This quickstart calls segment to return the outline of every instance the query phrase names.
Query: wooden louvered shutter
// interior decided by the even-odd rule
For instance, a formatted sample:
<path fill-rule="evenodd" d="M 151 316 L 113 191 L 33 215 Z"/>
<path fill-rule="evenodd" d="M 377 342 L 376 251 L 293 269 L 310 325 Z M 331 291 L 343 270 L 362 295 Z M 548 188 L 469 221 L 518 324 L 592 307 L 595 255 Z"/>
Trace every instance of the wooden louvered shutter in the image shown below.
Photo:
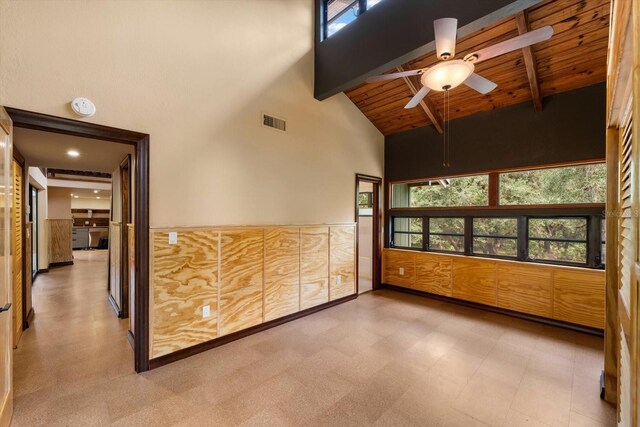
<path fill-rule="evenodd" d="M 13 212 L 12 220 L 14 226 L 12 240 L 13 238 L 13 298 L 14 308 L 13 312 L 14 346 L 17 346 L 23 330 L 22 308 L 23 300 L 22 284 L 23 278 L 22 258 L 23 248 L 22 249 L 23 241 L 22 237 L 23 229 L 23 169 L 19 163 L 14 160 L 13 163 L 13 198 L 12 196 Z"/>

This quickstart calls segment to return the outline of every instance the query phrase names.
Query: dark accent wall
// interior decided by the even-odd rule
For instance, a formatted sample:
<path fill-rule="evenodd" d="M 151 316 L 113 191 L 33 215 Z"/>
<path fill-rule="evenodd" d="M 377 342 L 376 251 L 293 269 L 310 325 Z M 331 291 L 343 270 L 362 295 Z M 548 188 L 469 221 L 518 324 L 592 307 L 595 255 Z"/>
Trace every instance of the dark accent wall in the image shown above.
<path fill-rule="evenodd" d="M 599 159 L 605 159 L 605 129 L 606 89 L 604 83 L 544 98 L 544 112 L 537 113 L 530 102 L 524 103 L 455 120 L 450 122 L 450 167 L 443 167 L 443 136 L 430 126 L 387 136 L 385 140 L 385 177 L 387 181 L 416 179 L 461 174 L 500 169 L 543 165 L 553 163 Z"/>
<path fill-rule="evenodd" d="M 316 11 L 315 52 L 315 97 L 321 100 L 361 83 L 369 75 L 384 72 L 396 65 L 394 61 L 434 41 L 433 20 L 445 17 L 457 17 L 459 28 L 508 5 L 514 5 L 513 13 L 540 1 L 536 0 L 385 0 L 361 15 L 353 22 L 326 40 L 321 41 L 321 0 L 315 0 Z M 412 59 L 425 52 L 418 52 Z"/>

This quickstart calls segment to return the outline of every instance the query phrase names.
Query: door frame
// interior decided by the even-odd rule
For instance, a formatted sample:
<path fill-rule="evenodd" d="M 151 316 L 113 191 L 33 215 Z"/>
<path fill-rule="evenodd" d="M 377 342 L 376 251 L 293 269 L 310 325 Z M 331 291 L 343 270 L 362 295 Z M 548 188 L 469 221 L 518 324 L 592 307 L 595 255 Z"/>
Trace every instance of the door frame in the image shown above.
<path fill-rule="evenodd" d="M 360 293 L 358 280 L 359 274 L 359 210 L 358 206 L 359 186 L 360 182 L 372 183 L 374 188 L 373 193 L 373 217 L 372 233 L 373 237 L 372 252 L 372 287 L 373 291 L 380 289 L 381 283 L 382 251 L 382 231 L 381 227 L 382 221 L 382 199 L 381 194 L 383 181 L 381 177 L 377 177 L 369 175 L 356 173 L 355 182 L 355 211 L 356 233 L 356 294 Z"/>
<path fill-rule="evenodd" d="M 4 107 L 13 121 L 13 127 L 24 128 L 118 143 L 131 145 L 135 147 L 134 177 L 136 184 L 136 191 L 134 204 L 135 210 L 135 267 L 136 271 L 135 304 L 134 363 L 136 372 L 143 372 L 149 370 L 149 152 L 150 138 L 148 134 L 65 118 L 8 107 Z"/>

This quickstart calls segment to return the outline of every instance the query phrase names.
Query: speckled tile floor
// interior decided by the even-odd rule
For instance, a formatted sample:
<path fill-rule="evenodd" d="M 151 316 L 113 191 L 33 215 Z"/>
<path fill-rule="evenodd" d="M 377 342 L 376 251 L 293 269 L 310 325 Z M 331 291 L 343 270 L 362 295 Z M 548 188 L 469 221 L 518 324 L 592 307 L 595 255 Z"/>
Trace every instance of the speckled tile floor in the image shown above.
<path fill-rule="evenodd" d="M 390 291 L 369 292 L 352 301 L 141 375 L 133 372 L 133 353 L 126 339 L 127 323 L 116 318 L 106 298 L 106 252 L 78 252 L 75 266 L 55 269 L 38 278 L 34 286 L 35 323 L 24 334 L 15 353 L 15 426 L 70 426 L 111 425 L 132 426 L 275 425 L 486 426 L 615 426 L 615 409 L 599 400 L 599 377 L 602 366 L 602 339 L 469 308 Z"/>

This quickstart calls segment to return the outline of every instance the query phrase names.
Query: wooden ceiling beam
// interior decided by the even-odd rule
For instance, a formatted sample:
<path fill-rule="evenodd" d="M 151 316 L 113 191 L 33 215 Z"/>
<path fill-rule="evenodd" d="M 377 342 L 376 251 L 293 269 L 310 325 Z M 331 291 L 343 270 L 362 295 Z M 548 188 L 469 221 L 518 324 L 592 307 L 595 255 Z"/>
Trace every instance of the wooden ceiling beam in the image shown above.
<path fill-rule="evenodd" d="M 438 113 L 432 101 L 426 97 L 419 104 L 430 120 L 436 129 L 439 133 L 443 133 L 444 129 L 444 125 L 442 117 Z M 403 77 L 403 79 L 409 88 L 412 94 L 415 95 L 419 91 L 413 81 L 408 77 Z M 407 71 L 402 65 L 396 67 L 397 71 L 400 72 Z"/>
<path fill-rule="evenodd" d="M 532 46 L 528 46 L 522 49 L 528 78 L 535 111 L 541 112 L 543 108 L 542 103 L 542 99 L 535 55 Z M 519 34 L 523 34 L 529 31 L 529 24 L 526 10 L 517 13 L 515 18 Z"/>

